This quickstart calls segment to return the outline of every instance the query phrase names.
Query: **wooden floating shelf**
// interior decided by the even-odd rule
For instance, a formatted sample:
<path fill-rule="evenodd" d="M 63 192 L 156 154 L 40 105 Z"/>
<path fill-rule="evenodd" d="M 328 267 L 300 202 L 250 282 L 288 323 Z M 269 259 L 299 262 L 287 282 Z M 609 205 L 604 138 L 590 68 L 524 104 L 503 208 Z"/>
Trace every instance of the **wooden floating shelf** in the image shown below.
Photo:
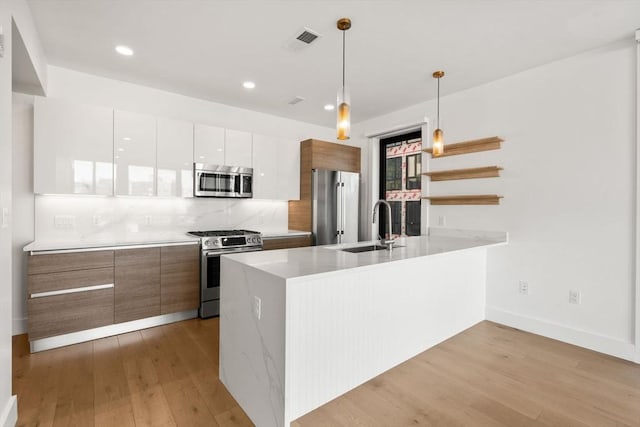
<path fill-rule="evenodd" d="M 496 166 L 489 166 L 487 167 L 471 168 L 463 169 L 449 170 L 425 172 L 422 174 L 430 177 L 431 181 L 440 181 L 457 180 L 481 178 L 500 177 L 500 172 L 503 168 Z"/>
<path fill-rule="evenodd" d="M 445 144 L 443 154 L 434 158 L 466 154 L 477 152 L 500 149 L 501 148 L 501 144 L 504 140 L 496 136 L 487 138 L 479 139 L 450 144 Z M 432 148 L 427 148 L 422 151 L 432 154 Z"/>
<path fill-rule="evenodd" d="M 422 198 L 430 200 L 431 205 L 498 205 L 502 196 L 494 195 L 459 195 L 455 196 L 432 196 L 424 197 Z"/>

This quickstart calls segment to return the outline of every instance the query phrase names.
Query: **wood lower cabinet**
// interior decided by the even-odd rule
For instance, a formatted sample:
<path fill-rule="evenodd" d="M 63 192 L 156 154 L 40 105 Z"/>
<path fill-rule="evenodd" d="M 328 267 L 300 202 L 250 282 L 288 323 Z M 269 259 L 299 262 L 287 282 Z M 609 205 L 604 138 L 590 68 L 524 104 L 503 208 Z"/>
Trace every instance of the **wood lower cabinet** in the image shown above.
<path fill-rule="evenodd" d="M 70 254 L 38 255 L 29 257 L 28 286 L 28 323 L 29 339 L 34 340 L 97 327 L 114 324 L 114 251 L 99 251 Z"/>
<path fill-rule="evenodd" d="M 118 323 L 160 315 L 160 256 L 161 248 L 132 249 L 120 250 L 115 251 L 115 322 Z"/>
<path fill-rule="evenodd" d="M 287 249 L 292 248 L 311 246 L 312 244 L 312 236 L 301 236 L 299 237 L 273 238 L 274 239 L 263 239 L 263 250 Z"/>
<path fill-rule="evenodd" d="M 161 313 L 165 314 L 195 309 L 199 307 L 200 297 L 199 293 L 200 289 L 199 259 L 200 253 L 199 245 L 182 246 L 161 247 L 161 272 L 160 276 L 161 286 Z"/>
<path fill-rule="evenodd" d="M 200 301 L 200 249 L 198 244 L 187 245 L 55 254 L 38 254 L 28 257 L 28 332 L 30 341 L 151 317 L 197 309 Z"/>

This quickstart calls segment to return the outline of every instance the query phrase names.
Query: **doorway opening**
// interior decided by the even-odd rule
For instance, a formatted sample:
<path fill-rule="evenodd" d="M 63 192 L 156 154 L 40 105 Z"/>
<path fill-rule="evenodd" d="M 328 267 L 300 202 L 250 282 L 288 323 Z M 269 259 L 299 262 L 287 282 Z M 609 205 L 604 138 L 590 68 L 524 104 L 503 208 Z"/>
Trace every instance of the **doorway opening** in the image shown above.
<path fill-rule="evenodd" d="M 387 138 L 380 139 L 380 173 L 379 192 L 381 199 L 386 200 L 391 205 L 392 219 L 392 238 L 404 236 L 420 236 L 421 206 L 422 141 L 420 129 L 412 132 Z M 379 235 L 384 237 L 387 232 L 386 227 L 387 221 L 385 209 L 380 209 Z"/>

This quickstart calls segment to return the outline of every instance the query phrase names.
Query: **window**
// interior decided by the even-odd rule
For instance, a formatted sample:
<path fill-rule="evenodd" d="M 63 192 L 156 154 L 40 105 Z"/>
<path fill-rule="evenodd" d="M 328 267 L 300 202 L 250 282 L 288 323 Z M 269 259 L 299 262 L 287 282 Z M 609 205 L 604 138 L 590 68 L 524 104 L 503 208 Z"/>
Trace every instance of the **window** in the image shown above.
<path fill-rule="evenodd" d="M 406 156 L 406 190 L 421 189 L 421 161 L 422 153 L 415 154 Z"/>
<path fill-rule="evenodd" d="M 395 157 L 386 159 L 386 191 L 401 190 L 402 188 L 402 157 Z"/>
<path fill-rule="evenodd" d="M 380 198 L 389 201 L 392 208 L 392 234 L 396 236 L 419 235 L 420 231 L 421 163 L 422 147 L 421 130 L 380 140 L 380 173 L 379 190 Z M 381 236 L 385 234 L 388 219 L 386 209 L 380 209 L 378 234 Z"/>

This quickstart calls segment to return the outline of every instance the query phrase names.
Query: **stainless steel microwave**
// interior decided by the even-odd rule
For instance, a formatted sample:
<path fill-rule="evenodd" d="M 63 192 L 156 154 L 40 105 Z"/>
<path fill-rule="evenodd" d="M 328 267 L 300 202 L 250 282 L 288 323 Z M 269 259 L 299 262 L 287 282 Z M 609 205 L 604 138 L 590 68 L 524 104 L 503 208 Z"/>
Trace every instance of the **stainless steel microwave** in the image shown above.
<path fill-rule="evenodd" d="M 200 163 L 194 163 L 194 197 L 201 197 L 245 198 L 252 198 L 252 190 L 253 170 L 252 168 L 204 164 Z"/>

